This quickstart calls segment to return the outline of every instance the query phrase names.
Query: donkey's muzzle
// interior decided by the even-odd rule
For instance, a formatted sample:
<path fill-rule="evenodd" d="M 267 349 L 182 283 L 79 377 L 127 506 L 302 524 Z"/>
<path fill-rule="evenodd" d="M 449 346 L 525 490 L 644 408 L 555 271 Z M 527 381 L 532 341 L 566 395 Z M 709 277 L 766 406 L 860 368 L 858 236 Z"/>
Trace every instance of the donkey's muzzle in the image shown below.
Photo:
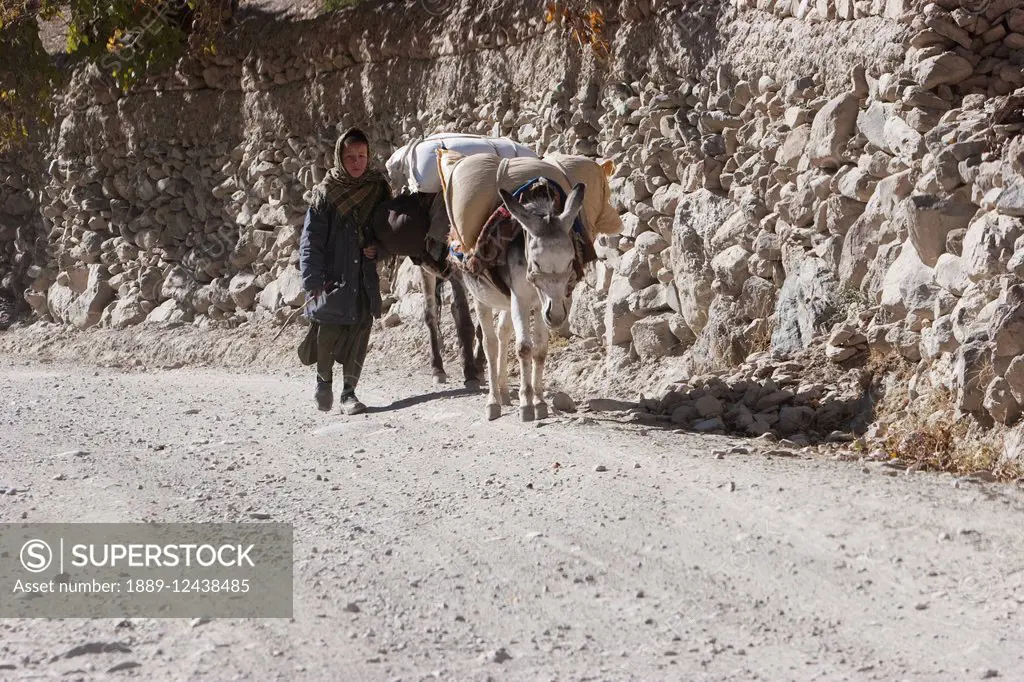
<path fill-rule="evenodd" d="M 546 325 L 552 329 L 561 327 L 564 323 L 567 317 L 567 312 L 564 306 L 555 307 L 549 300 L 542 308 L 542 316 Z"/>

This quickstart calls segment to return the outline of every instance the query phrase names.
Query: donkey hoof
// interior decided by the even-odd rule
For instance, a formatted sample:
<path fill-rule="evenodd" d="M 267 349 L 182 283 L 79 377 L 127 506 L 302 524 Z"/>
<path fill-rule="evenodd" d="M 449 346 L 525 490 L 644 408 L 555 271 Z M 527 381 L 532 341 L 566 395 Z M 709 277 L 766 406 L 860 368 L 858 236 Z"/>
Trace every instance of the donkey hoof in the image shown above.
<path fill-rule="evenodd" d="M 539 420 L 547 419 L 549 415 L 548 411 L 548 407 L 546 403 L 538 403 L 534 405 L 536 414 L 536 418 Z"/>
<path fill-rule="evenodd" d="M 487 421 L 492 421 L 500 417 L 501 413 L 501 406 L 495 403 L 487 404 L 486 411 Z"/>
<path fill-rule="evenodd" d="M 442 372 L 440 373 L 435 373 L 433 376 L 433 380 L 435 384 L 443 384 L 447 383 L 447 375 Z"/>
<path fill-rule="evenodd" d="M 529 422 L 534 421 L 536 417 L 536 413 L 534 405 L 523 405 L 520 409 L 520 415 L 521 421 L 525 422 Z"/>
<path fill-rule="evenodd" d="M 477 379 L 469 379 L 464 382 L 465 389 L 476 392 L 481 390 L 481 382 Z"/>

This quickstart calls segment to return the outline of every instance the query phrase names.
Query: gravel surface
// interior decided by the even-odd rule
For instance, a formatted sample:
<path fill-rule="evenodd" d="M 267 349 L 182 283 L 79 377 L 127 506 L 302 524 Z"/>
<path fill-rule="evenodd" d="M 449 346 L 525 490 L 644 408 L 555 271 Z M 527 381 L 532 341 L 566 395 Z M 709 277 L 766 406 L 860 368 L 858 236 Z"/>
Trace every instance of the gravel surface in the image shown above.
<path fill-rule="evenodd" d="M 576 413 L 525 426 L 510 416 L 483 421 L 484 395 L 431 384 L 425 372 L 369 369 L 359 395 L 371 411 L 355 418 L 315 411 L 310 372 L 193 369 L 142 371 L 39 362 L 0 355 L 0 513 L 4 522 L 251 521 L 256 516 L 295 525 L 293 620 L 0 620 L 0 679 L 300 680 L 889 680 L 1018 679 L 1024 669 L 1021 626 L 1024 496 L 1011 486 L 954 484 L 950 477 L 896 472 L 883 466 L 818 458 L 728 454 L 739 439 L 644 430 L 611 413 Z M 74 655 L 76 646 L 121 642 L 120 651 Z"/>

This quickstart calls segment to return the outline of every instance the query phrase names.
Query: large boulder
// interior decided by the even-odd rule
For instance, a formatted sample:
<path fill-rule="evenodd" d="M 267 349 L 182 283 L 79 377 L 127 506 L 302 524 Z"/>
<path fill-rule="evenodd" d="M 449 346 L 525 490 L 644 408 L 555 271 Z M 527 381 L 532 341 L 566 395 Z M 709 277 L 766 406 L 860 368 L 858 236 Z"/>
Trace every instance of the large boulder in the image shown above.
<path fill-rule="evenodd" d="M 954 337 L 951 318 L 947 315 L 936 319 L 932 325 L 922 329 L 919 351 L 921 356 L 928 361 L 938 357 L 944 353 L 955 351 L 959 344 Z"/>
<path fill-rule="evenodd" d="M 716 279 L 720 283 L 722 292 L 729 295 L 738 295 L 750 274 L 748 264 L 751 253 L 739 245 L 734 245 L 717 254 L 711 261 L 711 267 Z"/>
<path fill-rule="evenodd" d="M 800 188 L 791 184 L 782 190 L 782 200 L 778 202 L 777 207 L 780 218 L 787 223 L 797 228 L 808 227 L 814 222 L 815 213 L 814 208 L 817 197 L 813 187 L 807 186 Z"/>
<path fill-rule="evenodd" d="M 955 305 L 950 314 L 954 336 L 959 344 L 964 344 L 979 332 L 987 330 L 988 318 L 982 316 L 991 303 L 994 307 L 995 302 L 990 300 L 987 294 L 981 286 L 972 283 L 964 292 Z"/>
<path fill-rule="evenodd" d="M 176 265 L 169 269 L 164 278 L 160 292 L 161 299 L 172 299 L 185 307 L 191 307 L 193 297 L 200 285 L 189 271 L 181 265 Z"/>
<path fill-rule="evenodd" d="M 910 194 L 913 188 L 909 170 L 881 180 L 877 185 L 862 214 L 847 231 L 844 237 L 838 270 L 839 279 L 843 286 L 858 288 L 868 273 L 869 265 L 876 255 L 883 234 L 882 227 L 886 221 L 896 213 L 896 209 L 900 202 Z"/>
<path fill-rule="evenodd" d="M 708 312 L 708 321 L 697 336 L 691 354 L 701 370 L 724 365 L 735 365 L 741 362 L 747 354 L 742 328 L 736 327 L 736 312 L 730 298 L 718 296 L 713 300 Z"/>
<path fill-rule="evenodd" d="M 226 277 L 222 277 L 215 280 L 207 287 L 211 304 L 219 311 L 229 313 L 235 311 L 236 305 L 234 300 L 231 295 L 229 287 L 229 281 Z"/>
<path fill-rule="evenodd" d="M 1009 287 L 1000 293 L 993 315 L 988 323 L 988 337 L 994 343 L 993 350 L 994 356 L 998 358 L 1007 357 L 1014 357 L 1024 354 L 1024 285 L 1018 284 Z"/>
<path fill-rule="evenodd" d="M 901 203 L 900 208 L 908 229 L 910 239 L 922 262 L 929 267 L 935 267 L 939 257 L 945 252 L 947 236 L 953 230 L 967 228 L 977 211 L 977 206 L 969 202 L 932 195 L 917 194 L 910 197 Z"/>
<path fill-rule="evenodd" d="M 651 360 L 670 355 L 676 355 L 683 350 L 679 340 L 673 333 L 671 325 L 672 314 L 663 314 L 642 319 L 632 324 L 631 333 L 634 349 L 642 360 Z"/>
<path fill-rule="evenodd" d="M 872 102 L 867 108 L 858 113 L 857 124 L 858 131 L 871 143 L 877 147 L 886 151 L 891 151 L 885 133 L 885 124 L 894 114 L 895 105 L 890 103 Z"/>
<path fill-rule="evenodd" d="M 887 145 L 903 162 L 908 164 L 913 160 L 923 157 L 927 149 L 923 136 L 899 116 L 894 115 L 886 121 L 884 129 Z"/>
<path fill-rule="evenodd" d="M 138 280 L 140 292 L 140 296 L 143 300 L 155 302 L 162 300 L 161 294 L 164 278 L 163 272 L 157 267 L 152 266 L 142 267 L 138 275 Z"/>
<path fill-rule="evenodd" d="M 998 423 L 1008 425 L 1015 423 L 1021 416 L 1021 408 L 1011 391 L 1008 381 L 1002 377 L 994 377 L 985 391 L 983 406 L 990 416 Z"/>
<path fill-rule="evenodd" d="M 63 277 L 49 289 L 48 304 L 50 315 L 56 321 L 83 329 L 96 325 L 100 321 L 104 308 L 114 299 L 115 293 L 107 282 L 106 267 L 100 264 L 90 264 L 87 268 L 77 269 L 71 277 L 67 278 L 67 283 L 62 283 Z"/>
<path fill-rule="evenodd" d="M 964 270 L 961 258 L 949 253 L 944 253 L 936 260 L 935 271 L 935 281 L 938 286 L 956 296 L 961 297 L 971 282 Z"/>
<path fill-rule="evenodd" d="M 1008 383 L 1009 389 L 1014 398 L 1018 404 L 1024 405 L 1024 356 L 1019 356 L 1011 360 L 1005 372 L 1005 378 Z"/>
<path fill-rule="evenodd" d="M 706 246 L 720 226 L 738 209 L 735 203 L 726 197 L 718 195 L 706 189 L 702 189 L 684 196 L 678 204 L 672 230 L 671 258 L 673 277 L 679 297 L 680 312 L 688 325 L 696 334 L 707 324 L 708 311 L 714 296 L 711 285 L 713 280 Z"/>
<path fill-rule="evenodd" d="M 974 68 L 970 61 L 953 52 L 945 52 L 923 60 L 917 65 L 914 74 L 915 79 L 923 88 L 930 89 L 942 85 L 953 85 L 968 79 L 974 73 Z"/>
<path fill-rule="evenodd" d="M 70 316 L 70 307 L 79 294 L 68 284 L 58 281 L 49 287 L 47 291 L 47 306 L 49 314 L 56 322 L 67 324 Z"/>
<path fill-rule="evenodd" d="M 137 294 L 118 299 L 111 313 L 110 322 L 111 326 L 116 329 L 121 329 L 141 323 L 146 319 L 147 313 L 141 302 Z"/>
<path fill-rule="evenodd" d="M 824 202 L 824 226 L 828 233 L 843 238 L 850 229 L 863 214 L 866 208 L 865 203 L 840 195 L 832 195 Z"/>
<path fill-rule="evenodd" d="M 276 280 L 269 283 L 259 294 L 257 299 L 259 307 L 271 311 L 276 310 L 281 304 L 281 293 Z"/>
<path fill-rule="evenodd" d="M 34 289 L 27 289 L 24 293 L 24 299 L 31 309 L 33 314 L 41 318 L 45 318 L 49 316 L 49 309 L 47 305 L 47 293 Z"/>
<path fill-rule="evenodd" d="M 826 331 L 825 327 L 835 314 L 838 283 L 829 265 L 819 258 L 809 257 L 800 261 L 794 272 L 788 272 L 776 305 L 776 324 L 772 339 L 772 348 L 789 352 L 805 348 L 815 336 Z"/>
<path fill-rule="evenodd" d="M 737 301 L 736 310 L 738 318 L 745 321 L 768 317 L 773 314 L 778 291 L 773 283 L 761 277 L 750 276 L 743 284 L 741 293 Z"/>
<path fill-rule="evenodd" d="M 683 188 L 678 184 L 672 183 L 658 188 L 654 193 L 652 199 L 653 208 L 659 213 L 666 216 L 673 216 L 680 200 L 684 194 Z"/>
<path fill-rule="evenodd" d="M 422 276 L 421 269 L 408 258 L 404 258 L 399 266 L 398 270 L 392 290 L 392 294 L 399 299 L 411 293 L 422 293 Z"/>
<path fill-rule="evenodd" d="M 245 310 L 251 309 L 256 301 L 256 297 L 259 291 L 255 283 L 256 276 L 250 272 L 241 272 L 233 276 L 229 284 L 228 290 L 231 297 L 238 309 Z"/>
<path fill-rule="evenodd" d="M 1024 467 L 1024 424 L 1020 424 L 1007 431 L 1004 437 L 1003 448 L 1000 454 L 1000 463 L 1010 468 L 1019 468 Z"/>
<path fill-rule="evenodd" d="M 717 229 L 709 244 L 712 252 L 717 253 L 733 245 L 740 245 L 749 250 L 756 235 L 756 230 L 743 211 L 736 211 Z"/>
<path fill-rule="evenodd" d="M 574 289 L 569 316 L 569 327 L 572 334 L 578 337 L 585 338 L 598 337 L 603 335 L 604 329 L 602 309 L 603 300 L 599 292 L 592 287 L 581 284 Z"/>
<path fill-rule="evenodd" d="M 401 323 L 415 323 L 424 319 L 425 309 L 425 298 L 423 293 L 413 293 L 402 297 L 394 308 L 388 312 L 396 314 Z"/>
<path fill-rule="evenodd" d="M 814 409 L 808 406 L 782 406 L 779 411 L 779 420 L 777 424 L 777 430 L 783 435 L 787 436 L 807 431 L 811 426 L 814 420 L 816 414 Z"/>
<path fill-rule="evenodd" d="M 1024 232 L 1024 227 L 1019 218 L 1000 215 L 990 212 L 973 221 L 968 228 L 962 245 L 962 256 L 965 273 L 975 282 L 1005 273 L 1007 264 L 1015 251 L 1015 242 Z"/>
<path fill-rule="evenodd" d="M 977 414 L 982 413 L 986 387 L 991 378 L 992 359 L 990 346 L 987 342 L 975 341 L 962 346 L 957 350 L 951 383 L 954 395 L 954 404 L 958 411 Z"/>
<path fill-rule="evenodd" d="M 286 305 L 292 307 L 301 307 L 305 302 L 305 293 L 303 288 L 301 271 L 294 267 L 288 267 L 281 273 L 276 281 L 277 286 L 280 293 L 282 302 Z"/>
<path fill-rule="evenodd" d="M 780 166 L 797 169 L 811 135 L 811 124 L 804 124 L 794 129 L 787 133 L 785 139 L 776 151 L 775 160 Z"/>
<path fill-rule="evenodd" d="M 152 310 L 148 315 L 145 322 L 157 324 L 166 323 L 180 323 L 192 321 L 192 311 L 184 307 L 173 299 L 169 299 Z"/>
<path fill-rule="evenodd" d="M 668 248 L 669 244 L 661 235 L 656 232 L 645 232 L 638 236 L 634 244 L 634 249 L 642 256 L 656 255 L 662 252 Z"/>
<path fill-rule="evenodd" d="M 623 345 L 628 344 L 631 339 L 631 327 L 639 318 L 630 308 L 630 300 L 633 293 L 633 289 L 628 280 L 616 275 L 613 279 L 606 298 L 604 315 L 605 341 L 606 346 Z"/>
<path fill-rule="evenodd" d="M 805 152 L 812 166 L 834 169 L 839 167 L 845 147 L 854 134 L 859 110 L 859 98 L 851 92 L 845 92 L 830 100 L 818 111 L 813 120 Z"/>
<path fill-rule="evenodd" d="M 626 279 L 634 290 L 641 290 L 653 284 L 657 281 L 651 273 L 647 257 L 637 249 L 634 248 L 625 253 L 619 260 L 617 271 L 620 276 Z"/>
<path fill-rule="evenodd" d="M 881 305 L 898 319 L 909 313 L 930 319 L 934 316 L 935 300 L 940 290 L 935 281 L 934 270 L 922 262 L 911 240 L 907 239 L 902 245 L 899 255 L 890 267 L 883 282 Z"/>

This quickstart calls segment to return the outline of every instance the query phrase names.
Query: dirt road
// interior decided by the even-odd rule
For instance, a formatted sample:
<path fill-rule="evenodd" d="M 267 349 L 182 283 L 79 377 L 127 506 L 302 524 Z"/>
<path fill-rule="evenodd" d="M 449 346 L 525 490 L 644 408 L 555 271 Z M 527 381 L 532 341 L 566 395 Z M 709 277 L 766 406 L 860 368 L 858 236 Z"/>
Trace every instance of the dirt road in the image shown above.
<path fill-rule="evenodd" d="M 510 414 L 491 424 L 482 420 L 484 397 L 432 385 L 423 373 L 367 373 L 360 396 L 372 409 L 365 416 L 322 415 L 313 408 L 311 376 L 187 370 L 141 372 L 34 364 L 0 358 L 0 501 L 2 521 L 251 521 L 255 512 L 295 526 L 293 620 L 0 620 L 0 679 L 295 680 L 899 680 L 1024 679 L 1024 514 L 1024 495 L 1010 486 L 955 484 L 949 476 L 898 473 L 876 464 L 733 453 L 717 459 L 712 451 L 745 445 L 739 439 L 675 434 L 617 423 L 605 413 L 581 413 L 523 426 Z M 129 652 L 64 655 L 90 642 L 123 642 Z"/>

